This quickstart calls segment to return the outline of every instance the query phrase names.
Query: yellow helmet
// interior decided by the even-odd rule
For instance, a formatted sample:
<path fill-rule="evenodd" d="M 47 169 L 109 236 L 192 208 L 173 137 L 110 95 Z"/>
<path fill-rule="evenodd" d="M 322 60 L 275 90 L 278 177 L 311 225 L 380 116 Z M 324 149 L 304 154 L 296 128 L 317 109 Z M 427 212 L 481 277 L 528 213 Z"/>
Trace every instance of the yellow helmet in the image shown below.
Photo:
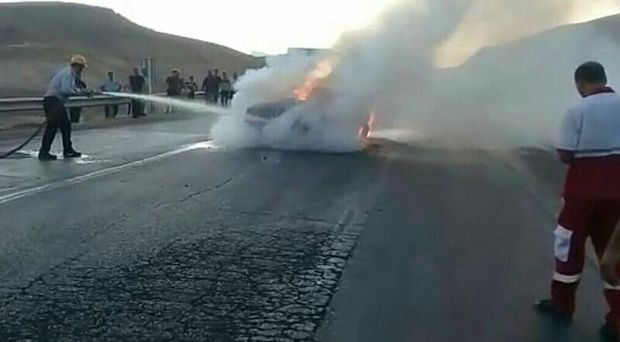
<path fill-rule="evenodd" d="M 83 55 L 75 54 L 77 55 L 73 55 L 71 58 L 70 64 L 77 64 L 87 67 L 87 63 L 86 59 Z"/>

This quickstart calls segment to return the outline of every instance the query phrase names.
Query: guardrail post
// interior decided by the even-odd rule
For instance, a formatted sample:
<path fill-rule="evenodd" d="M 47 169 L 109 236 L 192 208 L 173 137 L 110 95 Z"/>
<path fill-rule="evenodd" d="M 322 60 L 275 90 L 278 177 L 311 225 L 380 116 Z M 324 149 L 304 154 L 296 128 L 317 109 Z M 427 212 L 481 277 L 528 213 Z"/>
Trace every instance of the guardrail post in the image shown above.
<path fill-rule="evenodd" d="M 143 58 L 142 63 L 143 74 L 146 80 L 147 92 L 150 96 L 153 94 L 154 85 L 156 80 L 154 62 L 153 58 Z M 151 102 L 145 104 L 145 109 L 146 113 L 151 113 L 155 112 L 155 105 Z"/>

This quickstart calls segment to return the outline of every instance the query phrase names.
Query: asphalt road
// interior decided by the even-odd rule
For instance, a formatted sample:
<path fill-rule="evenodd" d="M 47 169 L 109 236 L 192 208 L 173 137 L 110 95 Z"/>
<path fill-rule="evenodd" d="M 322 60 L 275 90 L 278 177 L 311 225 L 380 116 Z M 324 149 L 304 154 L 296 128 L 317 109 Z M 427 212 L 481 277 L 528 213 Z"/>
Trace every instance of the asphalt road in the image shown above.
<path fill-rule="evenodd" d="M 505 152 L 440 150 L 423 144 L 409 146 L 380 140 L 369 151 L 353 154 L 320 154 L 254 150 L 232 150 L 210 143 L 207 132 L 214 118 L 206 114 L 175 121 L 78 131 L 74 144 L 88 156 L 80 160 L 39 163 L 33 156 L 37 142 L 17 157 L 0 163 L 0 341 L 319 341 L 332 342 L 395 341 L 593 341 L 605 311 L 593 262 L 588 264 L 575 324 L 569 329 L 560 328 L 531 311 L 530 302 L 546 294 L 552 264 L 551 241 L 562 169 L 544 150 L 524 150 Z M 0 142 L 1 152 L 16 141 Z"/>

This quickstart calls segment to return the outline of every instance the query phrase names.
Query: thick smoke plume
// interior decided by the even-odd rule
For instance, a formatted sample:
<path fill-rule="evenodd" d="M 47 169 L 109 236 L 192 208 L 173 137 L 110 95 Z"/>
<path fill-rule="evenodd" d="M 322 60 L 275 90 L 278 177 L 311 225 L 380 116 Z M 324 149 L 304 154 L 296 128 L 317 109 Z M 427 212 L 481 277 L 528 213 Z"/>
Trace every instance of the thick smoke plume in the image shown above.
<path fill-rule="evenodd" d="M 437 58 L 439 66 L 455 66 L 462 63 L 482 48 L 489 46 L 494 46 L 535 34 L 569 23 L 589 20 L 599 17 L 616 13 L 620 10 L 620 2 L 616 0 L 584 0 L 576 1 L 554 0 L 533 1 L 527 0 L 516 0 L 508 2 L 501 0 L 478 0 L 470 3 L 459 24 L 457 29 L 439 49 Z"/>
<path fill-rule="evenodd" d="M 452 69 L 440 69 L 446 65 L 456 65 L 484 47 L 498 45 L 567 23 L 613 13 L 618 10 L 616 1 L 600 0 L 569 1 L 561 0 L 515 0 L 508 2 L 500 0 L 413 0 L 402 1 L 385 11 L 374 24 L 365 30 L 344 35 L 328 54 L 316 56 L 282 56 L 269 59 L 267 68 L 248 73 L 235 85 L 238 92 L 233 102 L 233 115 L 220 119 L 212 131 L 214 138 L 227 145 L 329 151 L 353 151 L 363 147 L 357 133 L 371 113 L 376 113 L 375 136 L 393 129 L 407 132 L 419 139 L 446 146 L 504 148 L 526 145 L 545 145 L 550 142 L 555 125 L 572 99 L 576 99 L 572 85 L 571 71 L 580 62 L 593 58 L 607 63 L 613 74 L 620 66 L 612 57 L 620 52 L 612 40 L 584 29 L 573 32 L 543 35 L 522 46 L 520 42 L 511 43 L 494 53 L 483 52 L 461 67 Z M 244 123 L 246 109 L 257 104 L 292 97 L 320 61 L 329 61 L 334 71 L 317 83 L 331 94 L 327 102 L 318 90 L 309 97 L 308 101 L 296 106 L 260 130 Z M 305 128 L 301 132 L 292 128 L 300 124 Z M 598 35 L 600 39 L 593 41 L 591 35 Z"/>

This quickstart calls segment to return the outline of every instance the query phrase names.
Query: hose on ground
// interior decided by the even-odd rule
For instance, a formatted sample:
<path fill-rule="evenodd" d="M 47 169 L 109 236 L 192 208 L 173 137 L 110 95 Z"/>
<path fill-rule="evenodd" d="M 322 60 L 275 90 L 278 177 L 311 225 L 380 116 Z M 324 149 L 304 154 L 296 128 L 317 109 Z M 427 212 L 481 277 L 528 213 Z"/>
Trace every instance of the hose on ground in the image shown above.
<path fill-rule="evenodd" d="M 15 148 L 9 151 L 0 154 L 0 159 L 5 159 L 14 154 L 23 148 L 31 142 L 42 130 L 45 126 L 47 122 L 43 122 L 32 135 L 21 144 Z"/>

